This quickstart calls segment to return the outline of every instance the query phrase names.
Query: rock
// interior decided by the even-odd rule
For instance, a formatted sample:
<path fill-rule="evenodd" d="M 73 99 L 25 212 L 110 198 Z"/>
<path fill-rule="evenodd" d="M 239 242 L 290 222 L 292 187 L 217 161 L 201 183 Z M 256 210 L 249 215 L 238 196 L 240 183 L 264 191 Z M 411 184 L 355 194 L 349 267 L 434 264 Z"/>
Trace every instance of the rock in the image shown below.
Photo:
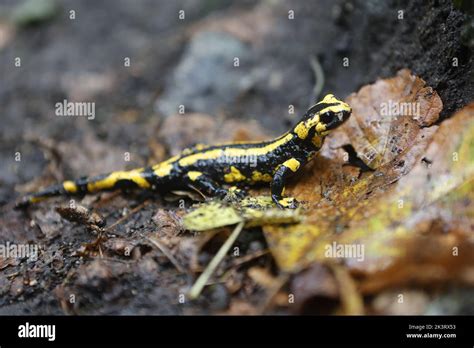
<path fill-rule="evenodd" d="M 376 314 L 389 315 L 421 315 L 426 308 L 429 300 L 428 296 L 424 292 L 417 290 L 405 290 L 401 291 L 389 290 L 376 295 L 372 304 Z"/>
<path fill-rule="evenodd" d="M 201 112 L 214 113 L 222 106 L 230 103 L 236 99 L 240 93 L 248 87 L 244 64 L 249 66 L 249 48 L 239 40 L 229 34 L 213 32 L 203 32 L 196 35 L 189 44 L 180 62 L 175 70 L 163 96 L 157 100 L 156 105 L 157 110 L 167 116 L 177 113 L 179 105 L 185 105 L 185 112 Z M 238 58 L 240 66 L 234 68 L 234 58 Z"/>
<path fill-rule="evenodd" d="M 427 315 L 474 315 L 474 293 L 472 289 L 455 288 L 439 296 L 432 301 L 427 308 L 424 314 Z"/>
<path fill-rule="evenodd" d="M 59 12 L 60 7 L 56 0 L 27 0 L 14 8 L 11 14 L 12 21 L 20 26 L 24 26 L 46 22 L 54 18 Z"/>

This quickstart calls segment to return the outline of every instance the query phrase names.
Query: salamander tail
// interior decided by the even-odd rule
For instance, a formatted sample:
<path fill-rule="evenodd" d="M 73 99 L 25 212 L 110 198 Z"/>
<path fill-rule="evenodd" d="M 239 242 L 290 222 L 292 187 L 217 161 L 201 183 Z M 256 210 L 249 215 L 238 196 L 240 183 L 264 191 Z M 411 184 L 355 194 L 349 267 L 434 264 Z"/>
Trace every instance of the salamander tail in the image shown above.
<path fill-rule="evenodd" d="M 148 169 L 141 168 L 128 171 L 119 171 L 92 177 L 86 177 L 71 181 L 72 180 L 65 181 L 61 184 L 51 186 L 38 192 L 25 196 L 16 203 L 16 208 L 21 209 L 50 197 L 66 195 L 83 195 L 89 193 L 95 193 L 101 191 L 129 188 L 142 188 L 149 189 L 152 185 L 150 181 L 151 176 Z"/>

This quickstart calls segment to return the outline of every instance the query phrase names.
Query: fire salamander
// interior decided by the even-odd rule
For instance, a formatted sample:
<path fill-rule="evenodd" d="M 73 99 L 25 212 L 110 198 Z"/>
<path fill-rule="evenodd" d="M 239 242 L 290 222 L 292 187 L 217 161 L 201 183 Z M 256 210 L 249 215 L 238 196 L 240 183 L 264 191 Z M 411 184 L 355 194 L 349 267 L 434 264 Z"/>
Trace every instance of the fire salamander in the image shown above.
<path fill-rule="evenodd" d="M 326 135 L 345 121 L 352 113 L 349 105 L 335 98 L 332 94 L 327 94 L 324 99 L 310 108 L 298 123 L 287 132 L 272 140 L 261 142 L 241 142 L 210 146 L 200 145 L 184 150 L 181 154 L 153 166 L 126 171 L 118 171 L 103 175 L 82 178 L 73 181 L 69 180 L 25 197 L 16 206 L 23 207 L 49 197 L 61 195 L 80 195 L 102 191 L 137 187 L 162 192 L 176 189 L 193 188 L 207 195 L 221 197 L 229 196 L 240 198 L 246 195 L 242 188 L 248 185 L 270 184 L 272 199 L 280 208 L 295 208 L 297 203 L 294 198 L 284 197 L 285 182 L 311 160 L 322 146 Z"/>

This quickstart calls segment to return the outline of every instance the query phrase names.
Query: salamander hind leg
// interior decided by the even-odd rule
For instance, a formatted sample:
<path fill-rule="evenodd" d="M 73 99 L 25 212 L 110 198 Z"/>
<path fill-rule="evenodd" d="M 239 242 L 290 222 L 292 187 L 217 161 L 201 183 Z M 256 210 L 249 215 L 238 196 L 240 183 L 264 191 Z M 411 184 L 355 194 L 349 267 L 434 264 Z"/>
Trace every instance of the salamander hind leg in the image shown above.
<path fill-rule="evenodd" d="M 234 186 L 230 187 L 229 189 L 225 189 L 219 186 L 219 184 L 217 183 L 204 173 L 197 171 L 189 171 L 182 177 L 186 185 L 190 187 L 194 188 L 206 195 L 211 196 L 217 197 L 222 199 L 237 200 L 244 198 L 247 195 L 245 191 Z"/>
<path fill-rule="evenodd" d="M 213 180 L 203 173 L 198 171 L 189 171 L 183 175 L 182 180 L 184 181 L 184 185 L 197 190 L 206 195 L 211 196 L 216 196 L 220 198 L 224 198 L 227 194 L 227 190 L 222 188 Z"/>

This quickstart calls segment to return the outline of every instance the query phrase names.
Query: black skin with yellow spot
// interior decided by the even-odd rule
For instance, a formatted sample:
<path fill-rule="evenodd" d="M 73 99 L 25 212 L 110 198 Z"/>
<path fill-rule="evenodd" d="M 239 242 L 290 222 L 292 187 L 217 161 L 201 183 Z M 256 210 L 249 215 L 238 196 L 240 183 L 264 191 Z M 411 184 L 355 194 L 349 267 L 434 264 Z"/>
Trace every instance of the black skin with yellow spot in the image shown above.
<path fill-rule="evenodd" d="M 245 192 L 234 187 L 242 188 L 251 185 L 270 184 L 272 199 L 281 208 L 294 208 L 297 204 L 296 199 L 283 197 L 284 187 L 288 178 L 292 176 L 314 157 L 321 147 L 327 134 L 347 120 L 351 112 L 350 106 L 329 94 L 321 101 L 309 109 L 298 123 L 283 135 L 275 139 L 262 142 L 234 143 L 209 146 L 199 145 L 193 148 L 185 149 L 181 154 L 154 166 L 127 171 L 114 172 L 103 175 L 64 182 L 23 198 L 16 207 L 23 207 L 49 197 L 61 195 L 81 195 L 100 191 L 130 188 L 141 188 L 164 192 L 176 189 L 193 188 L 207 195 L 222 197 L 230 194 L 236 197 L 243 197 Z M 232 189 L 225 189 L 229 185 Z"/>

